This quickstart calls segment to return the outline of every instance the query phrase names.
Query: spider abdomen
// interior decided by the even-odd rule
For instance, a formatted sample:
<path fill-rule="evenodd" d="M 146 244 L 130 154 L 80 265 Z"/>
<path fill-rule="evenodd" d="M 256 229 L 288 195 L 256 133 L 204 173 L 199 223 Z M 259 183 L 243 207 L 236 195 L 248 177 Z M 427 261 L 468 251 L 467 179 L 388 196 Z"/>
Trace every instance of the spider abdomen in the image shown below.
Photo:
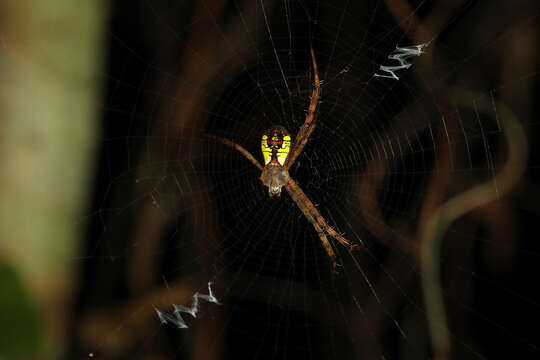
<path fill-rule="evenodd" d="M 287 130 L 282 126 L 274 126 L 263 134 L 261 142 L 261 148 L 263 155 L 265 165 L 272 164 L 278 164 L 283 166 L 291 148 L 291 137 Z"/>

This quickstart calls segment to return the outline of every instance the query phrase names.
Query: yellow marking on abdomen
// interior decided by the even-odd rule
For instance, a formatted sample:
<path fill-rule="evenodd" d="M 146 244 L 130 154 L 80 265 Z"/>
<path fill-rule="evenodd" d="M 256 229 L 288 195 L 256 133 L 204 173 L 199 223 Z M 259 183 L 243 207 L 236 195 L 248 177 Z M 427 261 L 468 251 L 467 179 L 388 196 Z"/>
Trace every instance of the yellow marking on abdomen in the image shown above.
<path fill-rule="evenodd" d="M 265 165 L 269 164 L 272 160 L 274 155 L 278 163 L 283 166 L 288 155 L 290 151 L 291 139 L 290 135 L 284 135 L 283 140 L 281 146 L 276 146 L 273 148 L 268 145 L 268 134 L 263 134 L 261 142 L 261 148 L 263 155 Z M 272 140 L 277 142 L 278 138 L 274 135 Z"/>

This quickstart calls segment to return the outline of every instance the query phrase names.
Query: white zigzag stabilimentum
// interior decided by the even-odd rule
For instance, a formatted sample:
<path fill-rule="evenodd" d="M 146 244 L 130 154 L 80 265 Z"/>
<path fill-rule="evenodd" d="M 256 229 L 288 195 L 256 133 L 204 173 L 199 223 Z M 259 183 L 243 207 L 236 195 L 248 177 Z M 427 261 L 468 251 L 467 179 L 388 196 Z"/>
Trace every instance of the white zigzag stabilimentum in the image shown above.
<path fill-rule="evenodd" d="M 173 314 L 166 313 L 161 311 L 155 307 L 154 308 L 162 324 L 165 324 L 169 322 L 174 324 L 179 328 L 188 328 L 188 327 L 181 315 L 182 312 L 189 313 L 192 317 L 196 318 L 199 311 L 199 298 L 220 305 L 220 303 L 216 297 L 213 294 L 211 287 L 212 282 L 208 282 L 208 295 L 202 294 L 198 292 L 195 293 L 192 298 L 193 300 L 191 306 L 187 307 L 182 305 L 173 304 L 174 309 Z"/>

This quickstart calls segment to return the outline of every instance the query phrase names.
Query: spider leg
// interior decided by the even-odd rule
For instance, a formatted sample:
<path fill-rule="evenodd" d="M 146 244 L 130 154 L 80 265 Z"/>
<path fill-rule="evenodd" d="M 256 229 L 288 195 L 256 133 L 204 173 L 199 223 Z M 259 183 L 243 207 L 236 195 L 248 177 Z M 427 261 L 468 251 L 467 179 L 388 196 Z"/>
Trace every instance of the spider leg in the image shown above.
<path fill-rule="evenodd" d="M 331 259 L 334 272 L 336 271 L 336 259 L 335 254 L 325 234 L 326 233 L 334 238 L 340 243 L 350 249 L 358 248 L 360 245 L 352 244 L 350 242 L 328 225 L 323 217 L 295 181 L 286 172 L 285 179 L 285 184 L 284 186 L 291 197 L 303 213 L 306 218 L 314 227 L 317 232 L 326 251 Z"/>
<path fill-rule="evenodd" d="M 317 220 L 317 221 L 321 228 L 325 231 L 331 236 L 343 245 L 351 249 L 357 248 L 361 247 L 360 246 L 356 244 L 352 244 L 340 234 L 327 224 L 324 218 L 320 214 L 316 208 L 314 208 L 318 215 Z"/>
<path fill-rule="evenodd" d="M 317 66 L 313 49 L 311 49 L 311 53 L 314 73 L 314 87 L 312 91 L 311 99 L 310 103 L 304 124 L 301 127 L 293 144 L 293 148 L 288 156 L 284 165 L 285 169 L 289 170 L 297 158 L 301 153 L 315 127 L 317 118 L 318 108 L 318 104 L 320 97 L 320 83 Z"/>
<path fill-rule="evenodd" d="M 261 171 L 263 170 L 263 166 L 258 162 L 252 154 L 240 145 L 230 140 L 225 138 L 221 138 L 213 135 L 207 135 L 207 136 L 224 144 L 232 147 L 237 150 Z"/>
<path fill-rule="evenodd" d="M 333 273 L 337 273 L 337 269 L 336 271 L 337 266 L 336 257 L 333 248 L 332 248 L 330 243 L 323 229 L 316 223 L 312 222 L 313 225 L 327 253 L 331 260 L 332 264 Z"/>

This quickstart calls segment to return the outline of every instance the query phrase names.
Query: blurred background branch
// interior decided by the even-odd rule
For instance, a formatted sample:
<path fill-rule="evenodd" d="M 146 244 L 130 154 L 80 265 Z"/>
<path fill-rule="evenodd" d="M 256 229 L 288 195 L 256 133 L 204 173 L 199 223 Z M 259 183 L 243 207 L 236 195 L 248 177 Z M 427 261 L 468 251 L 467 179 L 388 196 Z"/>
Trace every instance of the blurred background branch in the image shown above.
<path fill-rule="evenodd" d="M 8 1 L 0 3 L 0 210 L 0 265 L 11 268 L 21 285 L 39 311 L 47 337 L 32 349 L 27 347 L 26 337 L 36 335 L 23 330 L 18 334 L 12 334 L 13 323 L 0 323 L 1 338 L 10 333 L 14 341 L 0 349 L 0 357 L 13 359 L 23 355 L 27 358 L 46 359 L 58 358 L 63 352 L 67 339 L 67 326 L 76 276 L 77 263 L 73 261 L 79 253 L 81 236 L 84 224 L 79 221 L 86 208 L 97 136 L 105 23 L 107 11 L 105 2 L 93 0 Z M 11 294 L 4 293 L 5 284 L 0 284 L 2 291 L 1 302 L 8 301 Z"/>

